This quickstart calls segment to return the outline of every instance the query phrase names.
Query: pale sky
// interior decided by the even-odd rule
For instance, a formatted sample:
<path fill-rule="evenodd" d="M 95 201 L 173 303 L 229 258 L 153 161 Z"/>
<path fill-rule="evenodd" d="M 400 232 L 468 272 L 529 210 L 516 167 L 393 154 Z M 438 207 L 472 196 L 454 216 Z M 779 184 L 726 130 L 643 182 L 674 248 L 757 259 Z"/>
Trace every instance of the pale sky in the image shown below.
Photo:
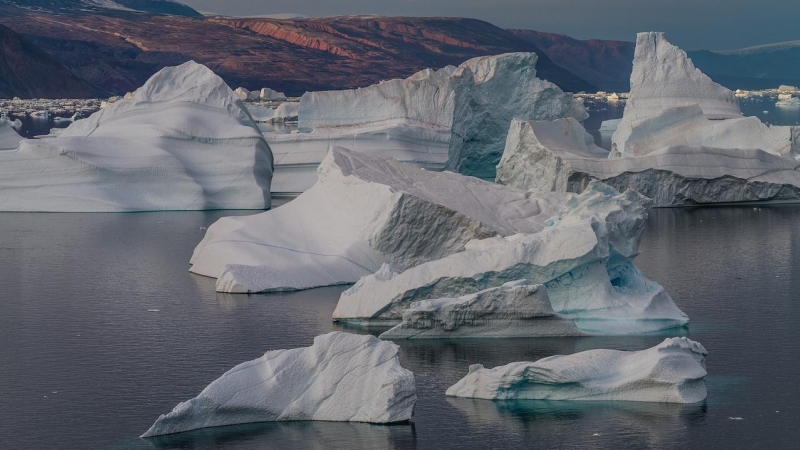
<path fill-rule="evenodd" d="M 636 31 L 665 31 L 672 42 L 688 50 L 700 49 L 723 50 L 775 42 L 800 39 L 800 0 L 517 0 L 213 0 L 180 0 L 200 11 L 231 15 L 257 15 L 283 13 L 295 13 L 313 17 L 337 15 L 364 14 L 422 16 L 455 16 L 481 19 L 505 28 L 525 28 L 566 34 L 579 39 L 597 38 L 634 41 Z"/>

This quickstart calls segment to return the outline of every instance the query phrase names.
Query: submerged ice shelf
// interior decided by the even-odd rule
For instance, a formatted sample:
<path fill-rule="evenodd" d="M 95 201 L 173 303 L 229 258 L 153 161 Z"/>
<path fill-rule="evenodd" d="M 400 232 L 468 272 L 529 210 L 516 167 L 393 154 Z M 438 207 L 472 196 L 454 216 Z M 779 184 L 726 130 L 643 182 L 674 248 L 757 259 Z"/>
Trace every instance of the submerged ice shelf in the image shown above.
<path fill-rule="evenodd" d="M 397 345 L 369 336 L 334 332 L 314 338 L 312 347 L 270 351 L 260 358 L 236 366 L 206 387 L 197 397 L 177 405 L 170 413 L 161 416 L 142 437 L 149 437 L 217 426 L 273 421 L 296 421 L 307 420 L 388 423 L 403 422 L 411 418 L 416 400 L 414 375 L 400 365 Z"/>
<path fill-rule="evenodd" d="M 0 152 L 0 209 L 7 211 L 97 212 L 220 209 L 263 209 L 270 206 L 270 183 L 272 176 L 272 156 L 269 146 L 249 114 L 221 78 L 203 65 L 188 62 L 180 66 L 161 69 L 128 99 L 116 101 L 90 117 L 73 123 L 56 137 L 22 141 L 17 150 Z"/>
<path fill-rule="evenodd" d="M 447 396 L 499 400 L 521 400 L 626 401 L 680 403 L 693 403 L 703 401 L 707 395 L 704 378 L 707 374 L 705 362 L 707 352 L 702 345 L 686 338 L 668 338 L 656 347 L 640 351 L 592 350 L 565 356 L 553 356 L 534 362 L 517 362 L 491 369 L 476 364 L 469 367 L 469 374 L 447 390 Z"/>

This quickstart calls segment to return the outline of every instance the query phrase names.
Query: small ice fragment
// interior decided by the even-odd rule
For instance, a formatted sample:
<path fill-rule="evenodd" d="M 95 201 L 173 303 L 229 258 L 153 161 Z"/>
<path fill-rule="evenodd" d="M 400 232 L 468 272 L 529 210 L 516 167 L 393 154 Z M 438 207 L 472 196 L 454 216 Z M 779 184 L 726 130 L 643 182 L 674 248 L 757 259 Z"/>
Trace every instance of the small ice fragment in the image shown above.
<path fill-rule="evenodd" d="M 160 312 L 160 310 L 158 309 L 149 309 L 146 311 L 151 312 Z"/>
<path fill-rule="evenodd" d="M 594 437 L 598 437 L 602 435 L 599 433 L 594 433 L 593 435 Z"/>
<path fill-rule="evenodd" d="M 729 420 L 745 420 L 741 417 L 729 417 Z"/>
<path fill-rule="evenodd" d="M 207 227 L 200 227 L 200 230 L 207 230 Z"/>

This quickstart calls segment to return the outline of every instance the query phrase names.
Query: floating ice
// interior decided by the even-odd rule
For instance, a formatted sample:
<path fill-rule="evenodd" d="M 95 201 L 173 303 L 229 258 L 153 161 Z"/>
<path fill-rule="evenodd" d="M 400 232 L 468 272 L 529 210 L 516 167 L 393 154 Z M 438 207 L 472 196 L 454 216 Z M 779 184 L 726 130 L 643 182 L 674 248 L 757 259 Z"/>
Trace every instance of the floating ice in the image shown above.
<path fill-rule="evenodd" d="M 791 108 L 800 107 L 800 97 L 790 97 L 792 98 L 783 99 L 776 102 L 776 106 L 781 107 L 789 107 Z"/>
<path fill-rule="evenodd" d="M 14 127 L 15 123 L 7 119 L 0 119 L 0 151 L 11 150 L 15 150 L 20 146 L 20 142 L 24 138 L 18 134 Z"/>
<path fill-rule="evenodd" d="M 685 338 L 670 338 L 655 347 L 640 351 L 592 350 L 565 356 L 553 356 L 534 362 L 517 362 L 491 369 L 475 364 L 469 367 L 469 374 L 446 391 L 447 396 L 500 400 L 565 400 L 598 401 L 604 400 L 679 403 L 693 403 L 703 401 L 708 396 L 704 380 L 706 373 L 705 358 L 708 354 L 701 344 Z"/>
<path fill-rule="evenodd" d="M 207 386 L 197 397 L 177 405 L 172 412 L 161 416 L 142 437 L 148 437 L 181 432 L 207 427 L 273 421 L 302 421 L 307 420 L 388 423 L 407 421 L 411 418 L 416 400 L 414 377 L 410 371 L 401 367 L 398 357 L 398 345 L 370 336 L 334 332 L 314 338 L 313 346 L 298 349 L 270 351 L 260 358 L 238 365 Z"/>
<path fill-rule="evenodd" d="M 292 290 L 355 282 L 362 276 L 374 273 L 385 263 L 391 263 L 401 269 L 462 251 L 469 240 L 541 231 L 547 219 L 556 214 L 568 196 L 547 192 L 533 199 L 528 193 L 450 172 L 431 172 L 407 164 L 334 147 L 319 167 L 319 179 L 314 187 L 280 208 L 257 215 L 223 218 L 211 226 L 192 256 L 192 272 L 218 278 L 217 290 L 227 292 L 251 292 Z"/>
<path fill-rule="evenodd" d="M 270 206 L 269 186 L 272 175 L 272 155 L 268 145 L 250 116 L 221 79 L 203 65 L 188 62 L 179 66 L 162 69 L 128 99 L 119 100 L 86 119 L 76 121 L 57 137 L 23 141 L 18 150 L 0 153 L 0 209 L 7 211 L 54 211 L 99 212 L 155 210 L 262 209 Z"/>
<path fill-rule="evenodd" d="M 412 335 L 415 331 L 402 328 L 438 328 L 426 333 L 446 335 L 448 330 L 437 322 L 436 316 L 443 318 L 447 312 L 433 312 L 431 321 L 425 321 L 426 309 L 440 305 L 470 302 L 470 298 L 452 299 L 502 285 L 508 281 L 522 280 L 531 285 L 544 284 L 553 311 L 574 322 L 578 329 L 574 334 L 636 334 L 683 326 L 689 321 L 661 286 L 645 278 L 633 264 L 646 217 L 649 200 L 630 190 L 622 195 L 602 183 L 592 182 L 581 195 L 564 197 L 560 213 L 548 220 L 542 231 L 471 241 L 463 251 L 398 272 L 386 269 L 365 277 L 342 294 L 333 315 L 335 321 L 361 325 L 393 325 L 403 320 L 402 327 L 391 331 L 398 336 Z M 492 323 L 487 323 L 485 329 L 491 334 Z M 433 300 L 429 303 L 411 304 L 421 300 Z M 538 331 L 532 328 L 529 335 L 537 335 Z M 488 291 L 477 296 L 493 295 Z"/>

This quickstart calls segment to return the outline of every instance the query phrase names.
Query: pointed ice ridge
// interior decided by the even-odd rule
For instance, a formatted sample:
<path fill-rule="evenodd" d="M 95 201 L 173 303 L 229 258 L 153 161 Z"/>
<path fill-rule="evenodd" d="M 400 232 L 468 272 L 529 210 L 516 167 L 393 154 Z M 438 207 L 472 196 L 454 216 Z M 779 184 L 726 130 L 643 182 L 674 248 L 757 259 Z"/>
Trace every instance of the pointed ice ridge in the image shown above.
<path fill-rule="evenodd" d="M 397 345 L 374 337 L 340 332 L 334 332 L 314 338 L 312 347 L 270 351 L 259 358 L 236 366 L 206 387 L 197 397 L 177 405 L 172 412 L 160 416 L 142 438 L 182 432 L 208 427 L 274 421 L 303 421 L 307 420 L 384 423 L 404 422 L 411 418 L 416 400 L 414 375 L 400 365 Z"/>
<path fill-rule="evenodd" d="M 677 403 L 695 403 L 704 400 L 707 394 L 704 378 L 707 374 L 705 360 L 708 353 L 702 345 L 683 337 L 667 339 L 657 346 L 640 351 L 591 350 L 565 356 L 553 356 L 534 362 L 516 362 L 486 370 L 481 364 L 472 364 L 466 376 L 446 391 L 447 396 L 497 400 L 561 400 L 584 401 L 627 401 Z"/>

